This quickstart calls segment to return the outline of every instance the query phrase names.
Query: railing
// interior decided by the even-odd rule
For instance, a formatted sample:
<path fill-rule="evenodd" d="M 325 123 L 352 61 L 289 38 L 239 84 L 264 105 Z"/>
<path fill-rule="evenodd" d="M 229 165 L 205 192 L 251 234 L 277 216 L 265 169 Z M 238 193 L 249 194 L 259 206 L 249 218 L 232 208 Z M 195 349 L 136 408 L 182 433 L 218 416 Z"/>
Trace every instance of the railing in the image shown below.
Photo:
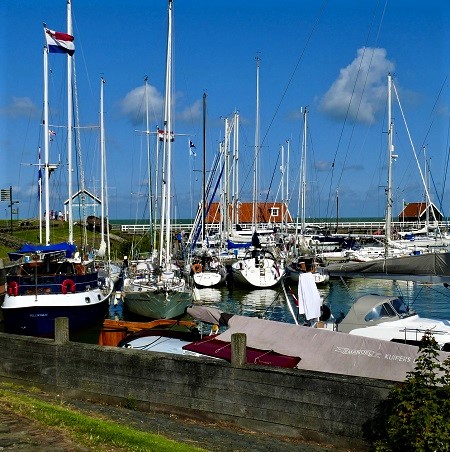
<path fill-rule="evenodd" d="M 364 231 L 371 234 L 378 231 L 379 233 L 384 234 L 385 221 L 354 221 L 345 221 L 339 222 L 337 229 L 335 222 L 316 222 L 306 223 L 307 229 L 317 229 L 317 231 L 325 230 L 329 230 L 334 233 L 336 229 L 348 233 L 352 231 Z M 150 224 L 112 224 L 112 230 L 120 231 L 125 233 L 136 234 L 144 234 L 150 230 Z M 419 229 L 425 225 L 416 222 L 391 222 L 392 230 L 405 231 Z M 193 228 L 193 223 L 185 223 L 183 224 L 172 224 L 171 227 L 172 232 L 178 232 L 182 230 L 188 232 Z M 290 223 L 283 228 L 290 232 L 295 232 L 297 225 L 296 223 Z M 448 229 L 448 224 L 442 221 L 437 224 L 441 231 Z M 207 225 L 208 229 L 218 231 L 220 227 L 216 224 Z M 243 231 L 251 230 L 253 225 L 242 224 L 241 226 Z M 266 224 L 258 225 L 258 229 L 264 229 L 269 226 Z M 276 227 L 280 229 L 280 225 L 273 223 L 270 227 Z"/>

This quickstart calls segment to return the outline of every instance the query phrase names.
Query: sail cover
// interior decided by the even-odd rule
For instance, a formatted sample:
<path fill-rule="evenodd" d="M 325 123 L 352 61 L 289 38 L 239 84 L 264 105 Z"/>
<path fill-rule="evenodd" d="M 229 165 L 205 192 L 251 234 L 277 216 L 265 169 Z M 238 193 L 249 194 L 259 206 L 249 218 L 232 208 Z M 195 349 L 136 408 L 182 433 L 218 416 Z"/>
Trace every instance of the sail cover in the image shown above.
<path fill-rule="evenodd" d="M 247 338 L 247 346 L 258 350 L 269 350 L 283 355 L 294 356 L 301 358 L 296 367 L 300 369 L 345 375 L 357 376 L 392 381 L 404 381 L 408 372 L 414 370 L 416 359 L 418 355 L 418 348 L 414 346 L 375 339 L 356 336 L 324 329 L 307 327 L 250 317 L 234 315 L 229 321 L 229 329 L 215 338 L 220 341 L 231 342 L 231 335 L 235 333 L 245 333 Z M 440 351 L 440 357 L 442 361 L 450 354 Z"/>
<path fill-rule="evenodd" d="M 412 281 L 435 283 L 450 283 L 450 253 L 426 253 L 421 255 L 405 256 L 385 259 L 381 259 L 365 262 L 351 262 L 327 265 L 326 270 L 330 276 L 365 277 L 368 278 L 405 280 Z"/>
<path fill-rule="evenodd" d="M 64 251 L 66 258 L 74 257 L 73 256 L 77 248 L 76 245 L 65 242 L 55 244 L 51 245 L 40 245 L 24 244 L 19 251 L 12 252 L 8 253 L 10 260 L 14 261 L 19 259 L 23 256 L 27 254 L 42 254 L 58 252 Z"/>

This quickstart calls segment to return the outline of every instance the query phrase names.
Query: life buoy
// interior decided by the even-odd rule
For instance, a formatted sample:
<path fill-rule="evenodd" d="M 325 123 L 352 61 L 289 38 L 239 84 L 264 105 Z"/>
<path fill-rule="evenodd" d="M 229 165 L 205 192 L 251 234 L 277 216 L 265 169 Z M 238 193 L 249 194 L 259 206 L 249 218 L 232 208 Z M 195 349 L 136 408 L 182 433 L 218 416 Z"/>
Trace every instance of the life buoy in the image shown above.
<path fill-rule="evenodd" d="M 194 273 L 198 273 L 202 272 L 202 265 L 199 263 L 197 263 L 192 265 L 192 270 Z"/>
<path fill-rule="evenodd" d="M 70 279 L 67 279 L 63 281 L 61 287 L 61 291 L 63 294 L 67 294 L 68 290 L 70 290 L 70 292 L 75 293 L 76 289 L 76 285 L 74 281 Z"/>
<path fill-rule="evenodd" d="M 11 296 L 17 296 L 19 293 L 19 287 L 18 282 L 14 281 L 11 281 L 8 285 L 7 293 Z"/>

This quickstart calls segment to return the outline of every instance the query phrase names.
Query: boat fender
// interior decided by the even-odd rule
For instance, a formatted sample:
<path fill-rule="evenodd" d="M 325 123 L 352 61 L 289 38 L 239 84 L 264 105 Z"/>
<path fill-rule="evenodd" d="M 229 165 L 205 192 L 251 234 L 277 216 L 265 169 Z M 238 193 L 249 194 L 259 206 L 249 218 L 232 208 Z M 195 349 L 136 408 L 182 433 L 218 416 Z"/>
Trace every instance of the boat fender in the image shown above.
<path fill-rule="evenodd" d="M 192 265 L 192 269 L 194 273 L 198 273 L 202 272 L 202 265 L 199 263 L 197 263 Z"/>
<path fill-rule="evenodd" d="M 321 321 L 325 322 L 329 320 L 331 316 L 331 311 L 328 305 L 322 305 L 321 308 L 321 315 L 319 319 Z"/>
<path fill-rule="evenodd" d="M 17 296 L 18 296 L 19 292 L 19 287 L 18 282 L 15 281 L 11 281 L 8 285 L 8 289 L 7 291 L 8 295 Z"/>
<path fill-rule="evenodd" d="M 74 281 L 70 279 L 67 279 L 62 282 L 61 292 L 64 294 L 67 294 L 68 290 L 70 290 L 70 292 L 75 293 L 76 289 L 76 285 Z"/>

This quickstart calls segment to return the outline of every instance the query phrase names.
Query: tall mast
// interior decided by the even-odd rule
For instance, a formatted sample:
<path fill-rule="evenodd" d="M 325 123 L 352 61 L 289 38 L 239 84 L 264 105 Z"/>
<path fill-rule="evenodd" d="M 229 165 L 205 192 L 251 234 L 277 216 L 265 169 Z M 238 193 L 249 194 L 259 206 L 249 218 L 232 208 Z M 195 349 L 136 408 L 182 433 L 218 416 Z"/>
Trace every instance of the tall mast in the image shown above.
<path fill-rule="evenodd" d="M 255 231 L 256 231 L 258 218 L 257 217 L 258 189 L 258 170 L 259 172 L 258 164 L 259 158 L 260 136 L 260 116 L 259 93 L 259 78 L 260 58 L 256 56 L 256 109 L 255 132 L 255 139 L 254 168 L 253 193 L 252 223 Z"/>
<path fill-rule="evenodd" d="M 233 146 L 233 157 L 234 155 L 233 164 L 233 185 L 233 195 L 234 199 L 233 206 L 233 226 L 239 223 L 239 165 L 239 115 L 236 111 L 234 114 L 234 123 Z"/>
<path fill-rule="evenodd" d="M 46 45 L 43 54 L 44 85 L 44 157 L 44 173 L 45 207 L 45 245 L 50 244 L 50 219 L 49 186 L 49 126 L 48 89 L 48 49 Z"/>
<path fill-rule="evenodd" d="M 72 101 L 72 58 L 75 57 L 68 54 L 67 57 L 67 135 L 68 171 L 68 213 L 69 233 L 68 242 L 73 244 L 73 196 L 72 159 L 73 159 L 72 155 L 73 149 L 72 150 L 73 136 L 73 119 L 72 112 L 73 108 Z M 67 33 L 73 36 L 71 5 L 71 0 L 67 0 Z"/>
<path fill-rule="evenodd" d="M 393 155 L 393 132 L 392 109 L 392 76 L 389 72 L 388 77 L 388 146 L 388 174 L 386 194 L 386 207 L 385 230 L 385 243 L 386 251 L 385 255 L 387 256 L 388 247 L 391 240 L 391 230 L 392 208 L 392 162 L 395 157 L 397 157 Z"/>
<path fill-rule="evenodd" d="M 203 168 L 202 191 L 202 244 L 205 240 L 206 222 L 206 180 L 205 182 L 206 176 L 206 92 L 203 95 Z"/>
<path fill-rule="evenodd" d="M 104 182 L 105 174 L 105 142 L 104 119 L 104 88 L 105 80 L 101 76 L 100 83 L 100 135 L 101 157 L 101 242 L 100 247 L 101 253 L 99 254 L 103 257 L 102 255 L 106 246 L 105 239 L 105 231 L 104 227 L 105 219 L 105 209 L 104 204 L 105 198 L 105 186 Z"/>
<path fill-rule="evenodd" d="M 163 185 L 162 198 L 161 225 L 161 243 L 163 244 L 160 249 L 160 263 L 162 259 L 163 249 L 165 252 L 165 258 L 166 268 L 170 267 L 170 225 L 171 195 L 171 160 L 172 138 L 172 132 L 173 128 L 172 123 L 171 100 L 172 78 L 172 25 L 173 1 L 169 0 L 168 11 L 168 28 L 167 43 L 166 66 L 165 99 L 163 147 L 164 148 L 162 181 Z"/>
<path fill-rule="evenodd" d="M 152 217 L 152 207 L 151 186 L 152 182 L 151 175 L 150 145 L 149 115 L 148 94 L 148 78 L 146 75 L 144 79 L 145 83 L 145 90 L 146 112 L 146 131 L 147 157 L 148 186 L 148 195 L 147 200 L 149 212 L 149 241 L 151 245 L 153 240 Z"/>
<path fill-rule="evenodd" d="M 307 109 L 308 108 L 304 107 L 303 112 L 303 132 L 302 155 L 302 162 L 301 169 L 302 167 L 301 178 L 301 230 L 303 235 L 305 233 L 306 225 L 306 175 L 307 145 Z"/>

